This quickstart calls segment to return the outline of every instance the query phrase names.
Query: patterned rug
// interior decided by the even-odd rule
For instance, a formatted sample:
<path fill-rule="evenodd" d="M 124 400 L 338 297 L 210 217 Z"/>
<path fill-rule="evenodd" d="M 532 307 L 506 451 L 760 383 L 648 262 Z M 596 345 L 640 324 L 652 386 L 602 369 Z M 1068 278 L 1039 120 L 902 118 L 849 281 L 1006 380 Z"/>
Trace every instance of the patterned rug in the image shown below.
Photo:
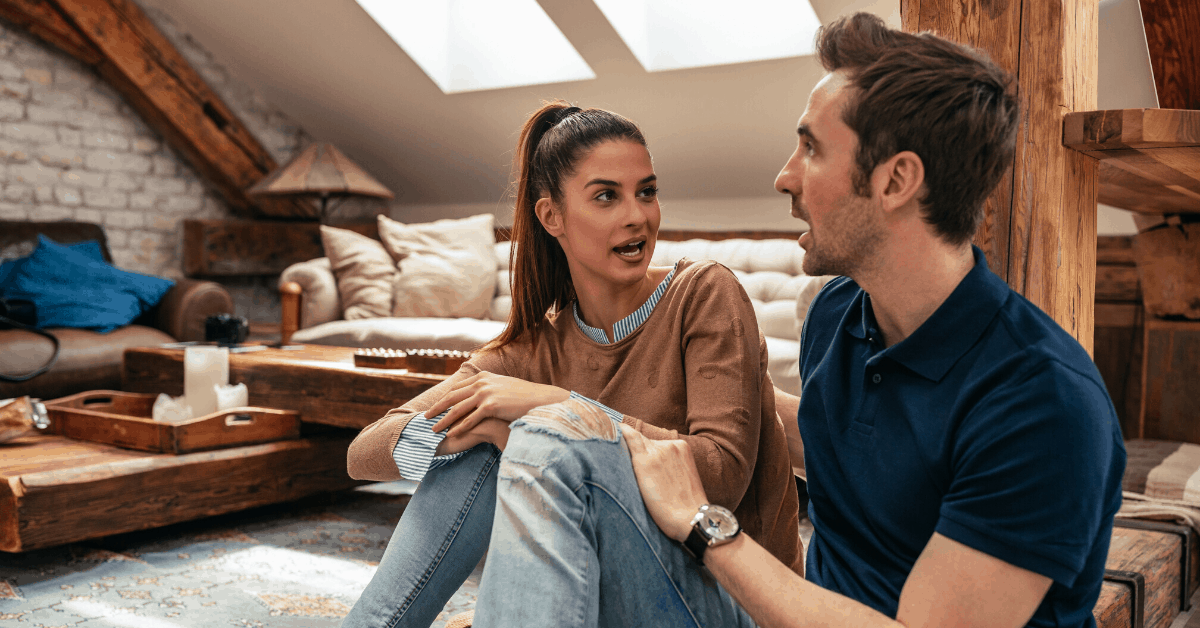
<path fill-rule="evenodd" d="M 18 628 L 205 628 L 219 626 L 301 628 L 336 628 L 371 578 L 416 483 L 401 481 L 370 485 L 347 491 L 154 529 L 20 554 L 0 553 L 0 626 Z M 447 604 L 431 628 L 443 628 L 449 618 L 474 607 L 481 570 L 479 566 Z M 802 519 L 800 532 L 807 546 L 813 530 L 807 519 Z"/>
<path fill-rule="evenodd" d="M 0 553 L 0 626 L 39 628 L 92 627 L 167 628 L 229 626 L 246 627 L 321 628 L 338 626 L 374 573 L 391 534 L 411 494 L 413 484 L 403 481 L 366 486 L 359 489 L 139 532 L 21 554 Z M 447 619 L 474 606 L 481 568 L 477 569 L 446 606 L 433 627 L 442 628 Z"/>

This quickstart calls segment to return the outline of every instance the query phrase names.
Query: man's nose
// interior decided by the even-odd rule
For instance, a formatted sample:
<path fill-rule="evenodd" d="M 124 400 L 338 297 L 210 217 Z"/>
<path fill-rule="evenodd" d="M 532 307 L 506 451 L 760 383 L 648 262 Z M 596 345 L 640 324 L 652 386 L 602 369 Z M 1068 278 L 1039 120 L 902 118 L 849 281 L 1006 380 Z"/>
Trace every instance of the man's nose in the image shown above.
<path fill-rule="evenodd" d="M 776 178 L 774 184 L 776 191 L 786 194 L 795 195 L 800 195 L 800 175 L 802 174 L 800 161 L 794 153 L 793 156 L 786 162 Z"/>

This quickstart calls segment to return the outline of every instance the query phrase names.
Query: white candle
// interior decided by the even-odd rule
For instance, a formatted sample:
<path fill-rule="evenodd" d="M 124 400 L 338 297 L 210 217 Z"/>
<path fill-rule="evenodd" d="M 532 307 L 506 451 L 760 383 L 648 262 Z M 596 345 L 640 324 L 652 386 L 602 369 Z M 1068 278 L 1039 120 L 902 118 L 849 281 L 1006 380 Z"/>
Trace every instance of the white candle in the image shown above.
<path fill-rule="evenodd" d="M 192 417 L 200 417 L 218 411 L 218 402 L 215 386 L 223 386 L 228 384 L 228 348 L 215 346 L 185 347 L 184 402 L 192 408 Z"/>

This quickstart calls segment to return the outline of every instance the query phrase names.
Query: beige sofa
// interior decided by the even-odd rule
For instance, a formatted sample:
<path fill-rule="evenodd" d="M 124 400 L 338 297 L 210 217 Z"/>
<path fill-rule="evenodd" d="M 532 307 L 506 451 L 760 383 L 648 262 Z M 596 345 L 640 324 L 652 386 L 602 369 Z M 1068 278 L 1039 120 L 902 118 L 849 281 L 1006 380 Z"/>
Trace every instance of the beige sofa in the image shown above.
<path fill-rule="evenodd" d="M 335 278 L 328 258 L 319 258 L 290 266 L 281 275 L 280 286 L 286 293 L 290 282 L 298 284 L 301 290 L 298 319 L 300 328 L 292 337 L 293 342 L 340 346 L 394 348 L 433 348 L 469 350 L 489 341 L 502 331 L 511 305 L 508 264 L 510 242 L 498 242 L 494 247 L 498 268 L 494 297 L 487 318 L 379 318 L 344 320 Z M 670 265 L 682 257 L 698 260 L 714 260 L 731 269 L 739 278 L 752 300 L 760 327 L 766 339 L 769 371 L 776 386 L 792 394 L 799 394 L 798 359 L 800 330 L 809 303 L 829 277 L 807 277 L 801 268 L 804 251 L 791 238 L 758 240 L 749 239 L 658 241 L 652 263 L 656 265 Z"/>

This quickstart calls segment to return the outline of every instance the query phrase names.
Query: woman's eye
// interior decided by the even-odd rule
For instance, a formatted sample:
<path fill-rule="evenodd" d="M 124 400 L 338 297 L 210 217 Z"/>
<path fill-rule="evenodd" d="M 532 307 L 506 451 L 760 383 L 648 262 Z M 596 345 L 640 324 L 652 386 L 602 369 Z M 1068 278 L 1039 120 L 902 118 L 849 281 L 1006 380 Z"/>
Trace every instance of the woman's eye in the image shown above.
<path fill-rule="evenodd" d="M 610 190 L 603 191 L 595 197 L 596 200 L 604 202 L 615 200 L 615 193 Z"/>
<path fill-rule="evenodd" d="M 652 198 L 656 196 L 658 192 L 658 188 L 655 186 L 650 186 L 641 190 L 640 195 L 644 198 Z"/>

